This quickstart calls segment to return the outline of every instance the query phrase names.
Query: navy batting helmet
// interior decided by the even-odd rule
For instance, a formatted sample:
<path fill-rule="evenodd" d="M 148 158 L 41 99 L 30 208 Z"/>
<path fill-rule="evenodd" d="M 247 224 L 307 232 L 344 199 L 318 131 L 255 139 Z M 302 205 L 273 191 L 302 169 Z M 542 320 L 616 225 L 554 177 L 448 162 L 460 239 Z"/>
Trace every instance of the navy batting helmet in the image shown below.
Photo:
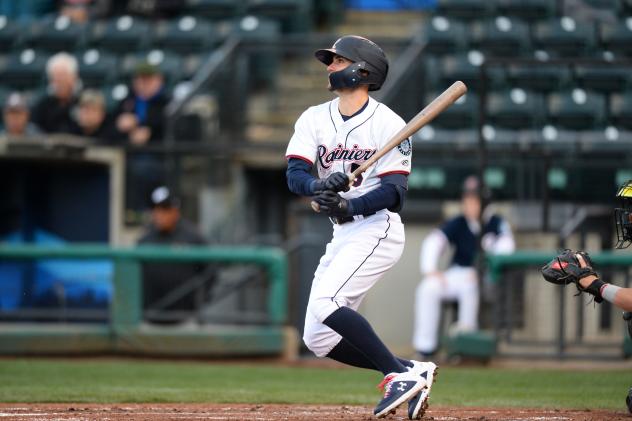
<path fill-rule="evenodd" d="M 339 55 L 353 62 L 353 64 L 342 70 L 330 74 L 330 80 L 331 90 L 343 88 L 352 88 L 362 84 L 368 84 L 370 91 L 379 90 L 386 79 L 389 65 L 386 56 L 383 51 L 378 45 L 364 37 L 349 35 L 338 39 L 331 48 L 317 50 L 315 53 L 316 58 L 326 65 L 331 65 L 334 55 Z"/>

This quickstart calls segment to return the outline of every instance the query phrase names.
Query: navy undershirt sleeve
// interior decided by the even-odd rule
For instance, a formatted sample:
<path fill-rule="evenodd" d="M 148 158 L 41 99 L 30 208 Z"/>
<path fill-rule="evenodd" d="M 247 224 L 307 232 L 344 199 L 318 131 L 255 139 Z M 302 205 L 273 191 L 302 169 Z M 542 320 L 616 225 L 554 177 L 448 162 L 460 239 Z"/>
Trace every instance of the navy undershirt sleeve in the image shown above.
<path fill-rule="evenodd" d="M 380 187 L 369 192 L 362 196 L 350 200 L 351 210 L 353 215 L 364 215 L 373 213 L 383 209 L 396 208 L 400 201 L 400 193 L 397 186 L 407 188 L 407 176 L 400 174 L 394 174 L 382 177 Z"/>
<path fill-rule="evenodd" d="M 313 185 L 317 178 L 312 175 L 311 172 L 312 166 L 307 162 L 298 158 L 290 158 L 288 161 L 288 166 L 286 171 L 286 175 L 288 186 L 291 192 L 304 196 L 311 196 L 314 194 Z"/>

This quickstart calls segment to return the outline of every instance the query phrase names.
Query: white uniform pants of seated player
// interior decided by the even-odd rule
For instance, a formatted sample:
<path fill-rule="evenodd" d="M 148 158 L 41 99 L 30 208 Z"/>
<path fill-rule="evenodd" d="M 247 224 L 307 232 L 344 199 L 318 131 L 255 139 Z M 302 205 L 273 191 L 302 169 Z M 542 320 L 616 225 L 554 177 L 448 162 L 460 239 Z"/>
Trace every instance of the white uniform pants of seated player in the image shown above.
<path fill-rule="evenodd" d="M 324 357 L 340 342 L 341 336 L 322 323 L 330 315 L 339 308 L 345 306 L 354 310 L 358 309 L 365 295 L 381 276 L 399 260 L 403 251 L 405 238 L 404 227 L 398 214 L 384 210 L 360 220 L 339 225 L 335 224 L 333 237 L 315 272 L 306 313 L 303 339 L 308 348 L 318 357 Z"/>
<path fill-rule="evenodd" d="M 476 270 L 471 267 L 452 266 L 444 272 L 442 272 L 442 276 L 434 275 L 424 277 L 416 289 L 415 320 L 413 343 L 415 350 L 425 352 L 436 350 L 438 343 L 438 333 L 441 313 L 441 305 L 443 301 L 458 301 L 458 311 L 457 330 L 462 331 L 471 331 L 477 329 L 478 325 L 479 290 Z"/>

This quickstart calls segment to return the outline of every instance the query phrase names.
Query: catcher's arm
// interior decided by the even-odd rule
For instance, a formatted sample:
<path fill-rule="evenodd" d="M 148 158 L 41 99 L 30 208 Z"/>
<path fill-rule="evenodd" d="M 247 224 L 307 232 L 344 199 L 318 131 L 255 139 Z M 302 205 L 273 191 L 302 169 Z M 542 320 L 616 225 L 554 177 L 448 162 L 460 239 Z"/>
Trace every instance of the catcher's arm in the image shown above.
<path fill-rule="evenodd" d="M 596 282 L 601 283 L 599 290 L 600 295 L 605 299 L 625 311 L 632 312 L 632 288 L 623 288 L 600 281 L 596 275 L 589 275 L 581 278 L 578 282 L 581 288 L 586 289 L 590 288 L 590 286 Z M 582 268 L 587 267 L 587 264 L 582 254 L 577 254 L 577 258 Z"/>

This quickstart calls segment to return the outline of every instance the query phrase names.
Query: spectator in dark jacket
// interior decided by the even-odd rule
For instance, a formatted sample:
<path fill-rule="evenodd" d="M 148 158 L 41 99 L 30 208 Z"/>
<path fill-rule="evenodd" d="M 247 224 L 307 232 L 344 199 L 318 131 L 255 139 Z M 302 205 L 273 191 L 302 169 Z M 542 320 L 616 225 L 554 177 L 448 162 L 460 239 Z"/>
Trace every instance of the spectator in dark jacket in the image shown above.
<path fill-rule="evenodd" d="M 148 63 L 141 63 L 136 67 L 132 84 L 132 89 L 129 95 L 119 104 L 116 114 L 116 126 L 123 139 L 134 145 L 141 146 L 149 142 L 162 141 L 165 133 L 165 118 L 164 114 L 168 99 L 164 91 L 164 77 L 158 68 Z"/>
<path fill-rule="evenodd" d="M 49 83 L 49 93 L 38 102 L 32 111 L 32 117 L 35 124 L 45 133 L 70 133 L 76 129 L 76 123 L 73 117 L 73 112 L 77 102 L 77 96 L 80 91 L 80 81 L 78 77 L 78 64 L 76 59 L 68 53 L 62 52 L 54 55 L 47 62 L 46 71 Z"/>
<path fill-rule="evenodd" d="M 165 132 L 165 109 L 168 102 L 164 87 L 164 77 L 156 66 L 143 62 L 136 67 L 130 94 L 120 102 L 114 117 L 117 132 L 117 142 L 138 147 L 136 150 L 128 151 L 126 191 L 126 218 L 128 223 L 136 223 L 144 205 L 144 199 L 148 196 L 151 189 L 164 182 L 165 171 L 162 159 L 163 155 L 142 151 L 143 146 L 162 142 Z"/>

